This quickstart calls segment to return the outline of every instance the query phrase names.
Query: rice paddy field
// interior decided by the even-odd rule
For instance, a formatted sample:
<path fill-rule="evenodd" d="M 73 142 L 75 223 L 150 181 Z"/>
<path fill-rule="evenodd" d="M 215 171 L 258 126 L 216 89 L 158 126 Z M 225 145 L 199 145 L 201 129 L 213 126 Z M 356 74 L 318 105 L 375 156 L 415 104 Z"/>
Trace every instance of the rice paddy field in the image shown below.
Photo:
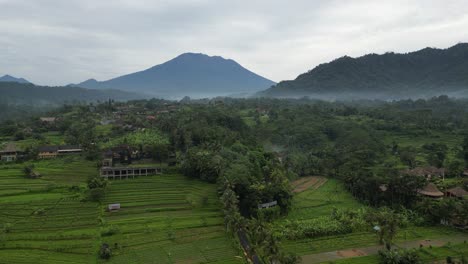
<path fill-rule="evenodd" d="M 356 200 L 344 187 L 340 181 L 333 179 L 328 179 L 325 183 L 321 184 L 317 189 L 313 183 L 307 190 L 294 194 L 292 210 L 287 217 L 278 220 L 278 223 L 295 220 L 301 221 L 301 223 L 318 218 L 329 216 L 334 209 L 342 210 L 346 209 L 357 210 L 365 207 Z M 292 252 L 300 256 L 304 256 L 331 251 L 364 247 L 373 246 L 378 244 L 377 238 L 375 234 L 371 232 L 354 232 L 349 234 L 292 240 L 285 240 L 281 241 L 281 246 L 285 252 Z M 409 227 L 398 232 L 395 242 L 401 242 L 441 238 L 445 239 L 456 236 L 466 236 L 468 242 L 468 234 L 456 230 L 456 229 L 440 226 L 435 226 L 431 227 Z M 341 260 L 335 263 L 378 263 L 378 256 L 370 256 Z M 359 258 L 362 262 L 354 262 Z"/>
<path fill-rule="evenodd" d="M 365 207 L 358 202 L 357 202 L 351 194 L 346 190 L 341 182 L 335 179 L 329 179 L 321 185 L 318 179 L 317 184 L 321 186 L 315 189 L 313 185 L 306 190 L 295 194 L 293 200 L 293 204 L 291 212 L 287 216 L 287 220 L 304 220 L 321 217 L 322 216 L 329 216 L 334 209 L 356 209 Z"/>
<path fill-rule="evenodd" d="M 68 190 L 71 185 L 84 185 L 88 176 L 97 174 L 96 167 L 90 162 L 85 161 L 80 157 L 76 156 L 67 158 L 34 162 L 35 168 L 43 177 L 36 179 L 30 179 L 25 177 L 22 170 L 26 164 L 10 164 L 0 166 L 0 225 L 2 229 L 0 233 L 0 263 L 95 263 L 97 259 L 97 250 L 100 242 L 99 223 L 100 207 L 98 203 L 90 202 L 81 202 L 83 197 L 79 193 Z"/>
<path fill-rule="evenodd" d="M 112 263 L 243 263 L 240 250 L 224 232 L 222 213 L 220 209 L 214 185 L 204 183 L 175 174 L 149 177 L 142 177 L 132 180 L 113 181 L 105 200 L 105 204 L 120 203 L 122 208 L 116 212 L 104 212 L 102 220 L 105 224 L 101 231 L 103 242 L 109 244 L 113 249 L 114 254 L 110 261 Z M 113 232 L 111 236 L 106 235 Z"/>
<path fill-rule="evenodd" d="M 225 234 L 223 227 L 223 219 L 216 193 L 216 186 L 187 178 L 179 174 L 151 176 L 111 182 L 108 188 L 105 199 L 102 203 L 87 201 L 84 192 L 87 178 L 97 174 L 96 164 L 85 160 L 79 155 L 34 162 L 35 168 L 43 177 L 36 179 L 26 178 L 22 170 L 26 164 L 14 164 L 0 165 L 0 263 L 99 263 L 103 262 L 116 263 L 244 263 L 235 239 Z M 99 259 L 98 252 L 103 243 L 109 244 L 112 251 L 112 258 L 106 261 Z M 116 212 L 106 212 L 107 203 L 121 203 L 121 210 Z"/>
<path fill-rule="evenodd" d="M 450 243 L 440 247 L 424 248 L 416 250 L 418 254 L 423 262 L 424 263 L 445 263 L 447 256 L 451 257 L 453 261 L 457 261 L 462 264 L 461 260 L 463 256 L 466 259 L 468 256 L 468 244 L 464 243 L 458 243 L 454 244 Z M 359 257 L 339 260 L 331 262 L 325 262 L 331 264 L 372 264 L 379 263 L 379 255 L 371 255 L 369 256 Z"/>

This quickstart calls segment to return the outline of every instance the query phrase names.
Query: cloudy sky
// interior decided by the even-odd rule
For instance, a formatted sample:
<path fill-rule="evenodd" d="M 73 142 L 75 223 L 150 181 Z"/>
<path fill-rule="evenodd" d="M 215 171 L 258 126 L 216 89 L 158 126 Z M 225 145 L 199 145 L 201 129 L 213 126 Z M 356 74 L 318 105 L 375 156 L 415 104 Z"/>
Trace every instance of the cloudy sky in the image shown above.
<path fill-rule="evenodd" d="M 344 55 L 359 56 L 369 53 L 381 53 L 389 51 L 402 52 L 412 51 L 427 47 L 447 48 L 459 42 L 468 42 L 468 1 L 439 0 L 403 1 L 348 0 L 344 1 L 282 0 L 84 0 L 0 0 L 0 75 L 9 74 L 43 85 L 61 85 L 93 78 L 104 80 L 124 74 L 145 69 L 168 60 L 184 52 L 199 52 L 234 59 L 248 69 L 275 81 L 291 79 L 319 64 Z"/>

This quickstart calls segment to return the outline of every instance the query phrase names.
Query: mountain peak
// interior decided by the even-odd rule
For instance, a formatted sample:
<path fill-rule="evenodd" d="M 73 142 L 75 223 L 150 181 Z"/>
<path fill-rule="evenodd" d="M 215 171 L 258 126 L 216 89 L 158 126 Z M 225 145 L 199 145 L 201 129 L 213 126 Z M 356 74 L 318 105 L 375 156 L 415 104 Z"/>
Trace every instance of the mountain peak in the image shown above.
<path fill-rule="evenodd" d="M 7 74 L 1 77 L 0 78 L 0 82 L 9 82 L 26 83 L 30 83 L 30 82 L 23 78 L 17 78 L 13 76 Z"/>
<path fill-rule="evenodd" d="M 145 70 L 125 75 L 102 82 L 89 80 L 79 84 L 77 86 L 96 89 L 100 88 L 115 89 L 138 92 L 155 95 L 168 98 L 181 98 L 187 95 L 194 98 L 217 96 L 223 96 L 234 94 L 254 93 L 272 86 L 273 82 L 246 69 L 233 60 L 224 58 L 219 56 L 210 56 L 202 53 L 186 52 L 168 61 Z"/>
<path fill-rule="evenodd" d="M 203 53 L 187 52 L 182 54 L 167 62 L 178 61 L 184 61 L 205 62 L 227 62 L 232 63 L 232 62 L 236 63 L 233 60 L 224 58 L 220 56 L 211 56 Z"/>

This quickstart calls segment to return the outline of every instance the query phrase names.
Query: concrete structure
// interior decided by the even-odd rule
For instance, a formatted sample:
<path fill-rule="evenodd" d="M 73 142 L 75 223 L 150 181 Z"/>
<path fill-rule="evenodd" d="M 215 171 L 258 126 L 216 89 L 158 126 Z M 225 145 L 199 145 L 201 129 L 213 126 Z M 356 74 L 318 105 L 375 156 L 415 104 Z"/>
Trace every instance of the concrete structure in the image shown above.
<path fill-rule="evenodd" d="M 135 176 L 145 176 L 158 174 L 162 174 L 162 169 L 157 167 L 101 167 L 100 172 L 100 176 L 105 178 L 108 179 L 122 179 L 135 178 Z"/>
<path fill-rule="evenodd" d="M 258 205 L 258 209 L 261 209 L 273 207 L 277 205 L 277 201 L 272 201 L 272 202 L 260 204 Z"/>

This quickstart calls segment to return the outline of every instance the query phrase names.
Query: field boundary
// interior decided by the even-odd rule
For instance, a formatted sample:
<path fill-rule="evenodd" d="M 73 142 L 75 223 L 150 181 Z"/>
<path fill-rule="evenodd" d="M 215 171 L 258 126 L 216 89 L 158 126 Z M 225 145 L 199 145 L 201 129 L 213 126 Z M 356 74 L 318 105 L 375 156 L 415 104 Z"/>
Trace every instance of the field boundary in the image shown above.
<path fill-rule="evenodd" d="M 293 188 L 293 193 L 298 193 L 311 189 L 315 190 L 319 188 L 324 184 L 327 182 L 327 178 L 320 176 L 308 176 L 306 177 L 302 177 L 297 180 L 293 181 L 291 184 Z"/>

